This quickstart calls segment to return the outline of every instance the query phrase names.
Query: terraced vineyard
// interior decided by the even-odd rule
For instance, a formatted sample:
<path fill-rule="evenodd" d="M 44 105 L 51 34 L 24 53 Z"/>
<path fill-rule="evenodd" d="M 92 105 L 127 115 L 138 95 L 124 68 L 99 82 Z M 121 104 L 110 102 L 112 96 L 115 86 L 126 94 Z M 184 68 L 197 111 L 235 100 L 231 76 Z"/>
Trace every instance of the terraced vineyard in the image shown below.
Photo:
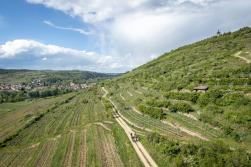
<path fill-rule="evenodd" d="M 251 29 L 247 27 L 232 33 L 227 33 L 209 38 L 177 49 L 163 55 L 156 59 L 114 79 L 105 81 L 103 85 L 108 90 L 110 98 L 116 106 L 121 116 L 141 137 L 142 142 L 148 150 L 159 166 L 251 166 L 251 133 L 250 129 L 251 107 L 251 101 L 250 97 L 251 87 L 250 69 L 251 37 Z M 199 87 L 204 87 L 206 90 L 198 91 L 195 90 Z"/>
<path fill-rule="evenodd" d="M 82 167 L 87 166 L 135 166 L 142 166 L 128 139 L 122 130 L 107 113 L 101 101 L 102 93 L 97 87 L 92 89 L 76 93 L 73 93 L 57 97 L 28 102 L 21 102 L 14 104 L 1 104 L 1 129 L 1 134 L 0 163 L 0 167 L 11 166 L 15 167 L 20 166 L 78 166 Z M 8 126 L 10 121 L 14 123 Z"/>

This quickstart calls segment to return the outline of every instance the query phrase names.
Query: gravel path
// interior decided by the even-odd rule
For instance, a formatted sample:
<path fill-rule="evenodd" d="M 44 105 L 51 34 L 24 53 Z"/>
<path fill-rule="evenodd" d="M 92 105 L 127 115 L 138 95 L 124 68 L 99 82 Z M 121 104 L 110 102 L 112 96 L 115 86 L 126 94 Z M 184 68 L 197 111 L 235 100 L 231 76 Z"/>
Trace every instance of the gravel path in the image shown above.
<path fill-rule="evenodd" d="M 133 131 L 127 124 L 120 116 L 114 118 L 116 119 L 116 120 L 119 124 L 124 130 L 137 154 L 140 159 L 144 165 L 146 167 L 156 167 L 158 166 L 155 161 L 154 161 L 150 155 L 141 143 L 142 142 L 136 141 L 138 142 L 134 142 L 131 137 L 131 133 L 135 133 Z M 114 108 L 117 108 L 114 104 L 111 99 L 109 99 L 106 97 L 108 93 L 108 92 L 103 86 L 102 89 L 105 93 L 103 97 L 104 97 L 108 99 L 113 104 Z"/>
<path fill-rule="evenodd" d="M 251 62 L 251 60 L 248 59 L 244 57 L 243 57 L 239 55 L 243 52 L 240 51 L 238 52 L 235 54 L 234 53 L 234 57 L 240 58 L 241 59 L 245 61 L 246 61 L 246 63 L 250 64 Z"/>

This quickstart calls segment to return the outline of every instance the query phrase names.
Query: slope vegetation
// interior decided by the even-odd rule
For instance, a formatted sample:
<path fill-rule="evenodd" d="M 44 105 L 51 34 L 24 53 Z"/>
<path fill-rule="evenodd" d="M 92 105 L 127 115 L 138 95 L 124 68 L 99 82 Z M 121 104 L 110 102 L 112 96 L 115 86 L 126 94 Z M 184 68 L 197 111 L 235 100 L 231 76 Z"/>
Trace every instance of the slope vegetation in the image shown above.
<path fill-rule="evenodd" d="M 149 149 L 159 166 L 249 166 L 251 163 L 250 159 L 251 145 L 251 96 L 251 67 L 250 63 L 251 57 L 251 28 L 243 28 L 238 31 L 231 33 L 231 32 L 209 38 L 193 44 L 188 45 L 172 51 L 134 70 L 114 79 L 102 83 L 110 92 L 109 96 L 116 104 L 123 115 L 136 131 L 143 135 L 142 139 L 145 145 Z M 198 92 L 193 89 L 199 87 L 206 89 Z"/>

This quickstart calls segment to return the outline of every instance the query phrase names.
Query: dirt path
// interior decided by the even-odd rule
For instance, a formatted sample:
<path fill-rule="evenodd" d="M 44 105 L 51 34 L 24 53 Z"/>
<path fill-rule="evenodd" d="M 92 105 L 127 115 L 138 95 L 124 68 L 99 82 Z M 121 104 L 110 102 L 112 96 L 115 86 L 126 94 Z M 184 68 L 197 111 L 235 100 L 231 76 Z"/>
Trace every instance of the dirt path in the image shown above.
<path fill-rule="evenodd" d="M 106 97 L 108 93 L 108 92 L 103 86 L 102 89 L 105 93 L 102 97 L 106 98 Z"/>
<path fill-rule="evenodd" d="M 68 146 L 67 151 L 65 157 L 64 165 L 62 166 L 67 167 L 71 167 L 72 165 L 72 157 L 74 149 L 75 141 L 75 132 L 71 132 L 70 140 Z"/>
<path fill-rule="evenodd" d="M 103 129 L 102 128 L 98 128 L 98 132 L 100 135 L 100 136 L 102 139 L 101 144 L 102 142 L 102 148 L 104 159 L 103 165 L 109 167 L 115 167 L 119 166 L 120 167 L 124 166 L 118 155 L 116 151 L 116 146 L 115 148 L 114 143 L 110 135 L 105 134 Z"/>
<path fill-rule="evenodd" d="M 198 119 L 194 116 L 192 114 L 186 113 L 178 112 L 178 114 L 183 115 L 196 121 L 198 121 Z"/>
<path fill-rule="evenodd" d="M 143 94 L 143 93 L 137 90 L 135 90 L 135 92 L 141 95 Z"/>
<path fill-rule="evenodd" d="M 115 144 L 113 143 L 115 143 L 111 136 L 107 136 L 107 140 L 108 146 L 110 149 L 112 153 L 113 158 L 115 166 L 116 167 L 121 167 L 125 165 L 123 164 L 122 161 L 119 156 L 117 152 L 115 151 L 117 150 Z"/>
<path fill-rule="evenodd" d="M 98 139 L 101 143 L 101 147 L 102 153 L 101 151 L 102 157 L 101 156 L 102 162 L 102 166 L 107 167 L 114 167 L 113 159 L 111 150 L 108 148 L 108 144 L 106 140 L 106 135 L 105 137 L 104 129 L 103 129 L 99 127 L 97 127 L 97 131 L 99 136 L 98 135 Z"/>
<path fill-rule="evenodd" d="M 132 139 L 130 135 L 132 133 L 134 133 L 129 126 L 125 123 L 123 119 L 119 117 L 118 117 L 116 118 L 115 118 L 120 125 L 124 130 L 133 146 L 133 147 L 135 150 L 140 159 L 144 165 L 146 167 L 156 167 L 158 166 L 155 162 L 151 157 L 144 147 L 139 141 L 135 142 Z"/>
<path fill-rule="evenodd" d="M 199 133 L 198 132 L 194 132 L 186 128 L 176 124 L 171 123 L 166 121 L 162 121 L 163 123 L 168 125 L 174 128 L 179 129 L 179 130 L 188 134 L 192 136 L 197 137 L 203 140 L 208 141 L 209 141 L 209 139 L 203 136 Z"/>
<path fill-rule="evenodd" d="M 95 124 L 101 126 L 105 129 L 109 131 L 110 131 L 112 130 L 107 127 L 107 126 L 100 122 L 97 122 L 93 124 Z"/>
<path fill-rule="evenodd" d="M 121 97 L 123 101 L 127 101 L 126 100 L 120 93 L 120 97 Z"/>
<path fill-rule="evenodd" d="M 154 131 L 148 128 L 146 128 L 139 126 L 136 124 L 132 122 L 125 117 L 121 114 L 120 114 L 119 110 L 118 110 L 116 105 L 109 99 L 112 104 L 114 107 L 114 111 L 116 111 L 117 110 L 119 114 L 119 115 L 122 119 L 126 121 L 126 123 L 130 124 L 132 126 L 145 131 L 150 132 L 154 132 Z"/>
<path fill-rule="evenodd" d="M 132 97 L 133 95 L 131 92 L 127 91 L 127 93 L 130 94 L 128 95 Z"/>
<path fill-rule="evenodd" d="M 81 147 L 80 152 L 80 167 L 85 167 L 86 165 L 86 159 L 87 151 L 86 136 L 86 130 L 85 128 L 81 135 L 82 140 L 81 138 L 80 149 Z"/>
<path fill-rule="evenodd" d="M 34 148 L 39 146 L 40 144 L 40 142 L 39 142 L 35 144 L 33 144 L 29 147 L 27 148 Z"/>
<path fill-rule="evenodd" d="M 134 133 L 130 127 L 127 124 L 121 117 L 116 117 L 115 119 L 124 130 L 137 154 L 140 159 L 144 165 L 146 167 L 156 167 L 158 166 L 144 147 L 139 141 L 135 142 L 132 139 L 130 134 L 133 133 Z M 104 91 L 106 96 L 108 91 L 103 87 L 102 88 Z M 113 104 L 111 99 L 109 99 L 111 102 Z M 106 97 L 105 95 L 104 97 Z"/>
<path fill-rule="evenodd" d="M 56 149 L 57 141 L 53 140 L 50 140 L 44 145 L 43 146 L 40 152 L 39 151 L 39 156 L 34 165 L 37 166 L 50 166 L 51 160 L 52 160 L 52 156 L 54 153 Z"/>
<path fill-rule="evenodd" d="M 111 124 L 115 123 L 114 122 L 110 121 L 104 121 L 104 123 Z"/>
<path fill-rule="evenodd" d="M 235 55 L 234 53 L 234 57 L 235 57 L 239 58 L 243 60 L 247 63 L 249 63 L 247 64 L 251 63 L 251 60 L 248 59 L 244 57 L 243 57 L 239 55 L 243 52 L 241 51 L 237 52 Z"/>
<path fill-rule="evenodd" d="M 143 115 L 141 111 L 140 113 L 139 109 L 138 111 L 134 106 L 132 107 L 133 111 L 134 111 L 141 115 Z"/>

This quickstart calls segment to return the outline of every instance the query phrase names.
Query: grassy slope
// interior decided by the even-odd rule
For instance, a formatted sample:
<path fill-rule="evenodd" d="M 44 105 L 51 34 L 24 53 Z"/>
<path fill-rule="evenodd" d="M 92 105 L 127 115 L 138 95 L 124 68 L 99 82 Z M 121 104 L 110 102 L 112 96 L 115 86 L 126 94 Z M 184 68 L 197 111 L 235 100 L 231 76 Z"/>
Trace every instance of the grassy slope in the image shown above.
<path fill-rule="evenodd" d="M 135 82 L 139 82 L 142 84 L 154 84 L 154 89 L 159 87 L 163 90 L 170 90 L 180 88 L 189 88 L 191 89 L 198 84 L 203 83 L 212 86 L 217 86 L 216 79 L 218 82 L 219 86 L 225 86 L 232 82 L 236 89 L 245 90 L 250 90 L 250 87 L 244 87 L 245 82 L 250 84 L 250 65 L 241 59 L 232 56 L 239 51 L 247 52 L 251 52 L 251 28 L 246 28 L 246 29 L 217 37 L 213 37 L 178 49 L 166 54 L 155 60 L 142 66 L 123 76 L 121 80 L 131 79 Z M 243 81 L 235 82 L 237 79 L 243 79 Z"/>
<path fill-rule="evenodd" d="M 170 122 L 184 127 L 192 131 L 197 132 L 210 139 L 210 144 L 221 139 L 224 150 L 230 147 L 236 149 L 240 148 L 251 151 L 251 133 L 250 128 L 251 112 L 250 114 L 251 104 L 250 94 L 251 92 L 251 64 L 236 55 L 243 57 L 250 60 L 251 50 L 251 28 L 244 28 L 236 32 L 228 33 L 220 36 L 216 36 L 190 45 L 185 46 L 164 55 L 126 74 L 105 83 L 111 92 L 112 97 L 120 107 L 121 111 L 125 111 L 124 115 L 139 125 L 150 127 L 158 132 L 163 133 L 162 129 L 155 125 L 164 127 L 169 125 L 162 125 L 158 122 L 152 122 L 147 118 L 136 114 L 130 107 L 134 106 L 139 109 L 140 104 L 150 106 L 150 111 L 155 112 L 154 108 L 163 107 L 163 103 L 156 102 L 162 102 L 166 103 L 165 109 L 170 109 L 176 104 L 187 103 L 194 111 L 189 113 L 199 120 L 197 121 L 176 112 L 170 112 L 164 111 L 163 119 Z M 198 163 L 203 166 L 204 163 L 192 158 L 198 158 L 198 155 L 192 155 L 189 157 L 182 151 L 174 155 L 170 155 L 162 149 L 167 145 L 160 147 L 159 144 L 150 143 L 146 138 L 144 140 L 146 145 L 160 162 L 158 163 L 162 166 L 171 162 L 175 165 L 180 164 L 192 157 L 191 163 Z M 179 140 L 177 148 L 184 149 L 181 143 L 192 143 L 201 148 L 214 147 L 196 140 L 192 139 L 188 136 L 179 132 L 184 137 L 180 138 L 165 131 L 169 137 L 165 140 Z M 233 153 L 228 151 L 229 155 L 226 155 L 218 150 L 211 151 L 218 157 L 211 161 L 217 164 L 233 166 L 234 161 L 229 164 L 225 164 L 219 160 L 217 158 L 222 157 L 226 157 Z M 209 90 L 206 94 L 200 93 L 192 93 L 193 88 L 201 84 L 209 86 Z M 210 164 L 207 158 L 204 162 Z M 190 98 L 191 94 L 195 99 Z M 121 95 L 126 99 L 124 101 Z M 150 101 L 157 103 L 148 103 Z"/>

